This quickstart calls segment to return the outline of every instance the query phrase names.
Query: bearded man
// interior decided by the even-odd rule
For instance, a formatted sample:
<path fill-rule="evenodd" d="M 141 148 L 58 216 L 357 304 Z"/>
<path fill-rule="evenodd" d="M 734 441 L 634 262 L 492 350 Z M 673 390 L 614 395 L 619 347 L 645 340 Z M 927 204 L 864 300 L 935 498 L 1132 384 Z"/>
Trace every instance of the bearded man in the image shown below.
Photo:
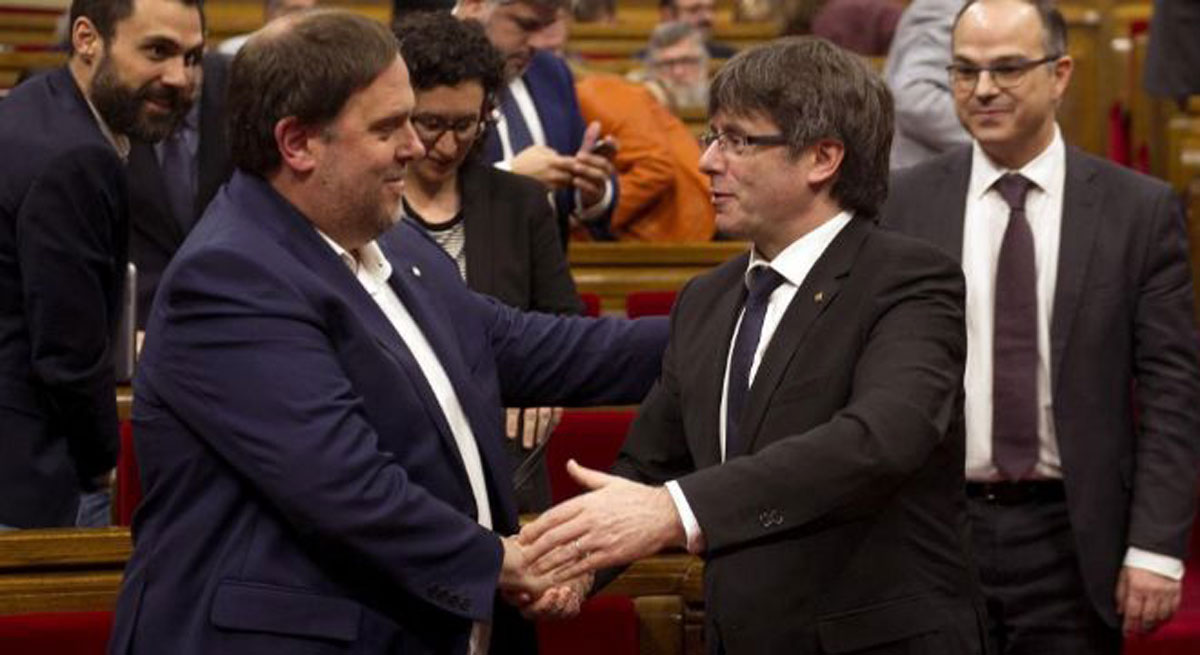
<path fill-rule="evenodd" d="M 171 132 L 189 110 L 195 95 L 203 41 L 203 20 L 198 0 L 75 0 L 71 7 L 71 54 L 67 65 L 20 85 L 0 106 L 0 372 L 0 525 L 11 528 L 107 524 L 109 492 L 118 445 L 112 348 L 127 262 L 128 204 L 125 165 L 130 137 L 155 143 Z"/>

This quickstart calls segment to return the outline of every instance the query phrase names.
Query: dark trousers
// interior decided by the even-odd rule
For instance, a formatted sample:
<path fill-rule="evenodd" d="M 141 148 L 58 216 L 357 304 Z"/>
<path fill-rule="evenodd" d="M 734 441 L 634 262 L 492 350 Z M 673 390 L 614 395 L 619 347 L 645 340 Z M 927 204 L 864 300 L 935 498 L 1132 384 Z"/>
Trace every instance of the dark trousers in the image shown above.
<path fill-rule="evenodd" d="M 995 504 L 978 497 L 969 500 L 973 547 L 988 611 L 989 652 L 995 655 L 1119 655 L 1122 647 L 1121 631 L 1107 625 L 1093 607 L 1083 585 L 1065 500 L 1035 500 L 1011 505 Z"/>

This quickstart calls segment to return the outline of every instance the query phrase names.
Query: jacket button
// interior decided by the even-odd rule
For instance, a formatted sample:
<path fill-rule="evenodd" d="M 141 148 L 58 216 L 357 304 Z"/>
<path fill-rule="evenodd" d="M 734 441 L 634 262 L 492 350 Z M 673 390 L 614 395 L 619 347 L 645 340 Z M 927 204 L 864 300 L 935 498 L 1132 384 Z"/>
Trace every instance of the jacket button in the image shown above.
<path fill-rule="evenodd" d="M 771 519 L 770 515 L 767 511 L 763 511 L 759 513 L 759 517 L 760 524 L 764 527 L 771 527 Z"/>

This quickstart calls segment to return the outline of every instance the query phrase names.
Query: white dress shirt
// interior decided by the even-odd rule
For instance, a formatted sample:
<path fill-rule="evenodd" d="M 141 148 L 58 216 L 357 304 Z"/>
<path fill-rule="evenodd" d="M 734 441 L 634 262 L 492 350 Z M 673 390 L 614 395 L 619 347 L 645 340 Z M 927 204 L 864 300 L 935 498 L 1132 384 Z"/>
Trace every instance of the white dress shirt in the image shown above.
<path fill-rule="evenodd" d="M 465 468 L 477 510 L 478 524 L 487 529 L 492 529 L 492 518 L 482 462 L 475 436 L 455 391 L 436 354 L 419 326 L 387 281 L 392 274 L 392 266 L 374 240 L 357 250 L 357 257 L 344 249 L 318 229 L 319 234 L 348 267 L 378 306 L 412 354 L 436 398 L 450 428 Z M 470 655 L 482 655 L 487 653 L 490 636 L 490 624 L 476 622 L 473 626 L 469 649 Z M 420 271 L 415 266 L 410 272 L 419 279 Z"/>
<path fill-rule="evenodd" d="M 965 372 L 966 476 L 969 481 L 996 481 L 1002 479 L 992 460 L 993 386 L 993 348 L 996 268 L 1002 241 L 1011 210 L 992 185 L 1004 174 L 1015 171 L 1034 183 L 1026 198 L 1026 214 L 1034 240 L 1037 295 L 1037 410 L 1039 453 L 1033 476 L 1039 479 L 1062 479 L 1062 470 L 1054 420 L 1050 365 L 1051 359 L 1050 331 L 1059 260 L 1066 163 L 1065 144 L 1056 125 L 1054 138 L 1045 150 L 1019 170 L 1011 171 L 995 164 L 975 141 L 963 228 L 962 264 L 966 282 L 966 324 L 968 351 Z M 1182 578 L 1184 564 L 1178 559 L 1129 547 L 1124 564 L 1143 568 L 1177 580 Z"/>
<path fill-rule="evenodd" d="M 524 119 L 534 144 L 546 146 L 547 141 L 535 103 L 522 77 L 518 76 L 509 83 L 508 90 L 515 102 L 521 115 Z M 600 202 L 590 207 L 584 207 L 579 191 L 575 190 L 575 202 L 577 219 L 584 222 L 590 221 L 601 216 L 612 203 L 614 191 L 611 178 L 605 181 L 605 193 Z M 500 110 L 496 109 L 493 114 L 501 146 L 501 160 L 494 165 L 503 170 L 511 171 L 512 161 L 517 153 L 513 152 L 506 119 Z M 549 195 L 551 205 L 556 204 L 552 191 Z M 572 156 L 576 153 L 558 153 Z"/>
<path fill-rule="evenodd" d="M 804 235 L 789 245 L 772 260 L 765 259 L 756 250 L 752 250 L 743 282 L 749 287 L 752 270 L 759 267 L 771 267 L 785 279 L 770 295 L 748 379 L 752 387 L 762 356 L 788 307 L 808 274 L 833 240 L 853 218 L 849 212 L 841 212 L 815 229 Z M 702 551 L 703 536 L 699 524 L 677 482 L 671 481 L 665 485 L 681 518 L 687 537 L 688 550 L 694 553 Z M 731 338 L 727 354 L 718 418 L 721 459 L 725 459 L 728 371 L 734 345 L 740 330 L 743 310 L 739 313 L 738 324 Z"/>

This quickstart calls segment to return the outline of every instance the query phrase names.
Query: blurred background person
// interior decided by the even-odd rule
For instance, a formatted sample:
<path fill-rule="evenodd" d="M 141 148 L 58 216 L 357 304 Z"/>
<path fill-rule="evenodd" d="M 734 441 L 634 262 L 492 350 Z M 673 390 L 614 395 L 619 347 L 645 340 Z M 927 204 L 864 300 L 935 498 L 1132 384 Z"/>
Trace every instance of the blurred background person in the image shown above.
<path fill-rule="evenodd" d="M 267 0 L 263 3 L 264 23 L 268 23 L 277 18 L 315 7 L 318 0 Z M 218 53 L 233 57 L 254 32 L 229 37 L 217 47 Z"/>
<path fill-rule="evenodd" d="M 900 19 L 884 69 L 884 78 L 893 94 L 895 106 L 895 132 L 892 144 L 890 165 L 893 170 L 910 167 L 957 147 L 970 143 L 970 137 L 957 118 L 947 68 L 951 63 L 951 36 L 954 19 L 964 0 L 913 0 Z"/>
<path fill-rule="evenodd" d="M 584 226 L 595 239 L 611 239 L 608 229 L 610 214 L 618 199 L 615 172 L 609 160 L 592 152 L 593 145 L 601 136 L 598 125 L 586 126 L 580 114 L 572 76 L 566 64 L 552 54 L 539 51 L 531 42 L 533 36 L 556 20 L 557 10 L 567 5 L 567 0 L 459 0 L 453 12 L 459 19 L 480 21 L 489 40 L 503 56 L 507 86 L 500 98 L 496 121 L 488 125 L 489 138 L 483 144 L 483 161 L 538 180 L 551 192 L 564 249 L 571 226 Z"/>
<path fill-rule="evenodd" d="M 403 202 L 406 216 L 440 245 L 455 263 L 469 287 L 519 309 L 561 314 L 580 314 L 583 310 L 559 240 L 554 214 L 543 186 L 534 180 L 480 162 L 479 152 L 485 124 L 505 86 L 503 60 L 476 21 L 459 21 L 447 12 L 416 12 L 405 15 L 394 27 L 416 96 L 412 122 L 427 154 L 407 167 Z M 553 430 L 561 409 L 508 410 L 507 448 L 515 470 Z M 541 450 L 532 453 L 539 460 L 525 467 L 530 473 L 517 489 L 519 509 L 523 512 L 541 511 L 550 504 L 549 483 Z"/>
<path fill-rule="evenodd" d="M 664 23 L 679 21 L 687 23 L 691 25 L 701 32 L 706 51 L 710 57 L 718 59 L 726 59 L 736 54 L 736 48 L 724 43 L 712 40 L 712 31 L 716 14 L 716 0 L 660 0 L 660 21 Z"/>
<path fill-rule="evenodd" d="M 599 122 L 603 133 L 611 136 L 619 145 L 613 156 L 621 191 L 620 200 L 612 215 L 611 232 L 617 240 L 671 242 L 706 241 L 712 239 L 715 230 L 708 178 L 699 171 L 700 148 L 697 141 L 684 123 L 670 112 L 646 86 L 614 75 L 592 72 L 577 61 L 571 61 L 576 80 L 576 90 L 584 120 Z M 556 22 L 537 34 L 533 42 L 539 48 L 564 57 L 572 18 L 564 9 Z M 589 22 L 589 17 L 611 15 L 611 11 L 596 8 L 612 7 L 612 0 L 578 0 L 573 8 L 577 22 Z M 696 33 L 694 29 L 681 23 L 675 23 Z M 698 41 L 699 54 L 706 57 Z"/>
<path fill-rule="evenodd" d="M 636 81 L 649 81 L 661 87 L 668 105 L 674 112 L 705 111 L 707 107 L 709 87 L 709 53 L 705 48 L 702 32 L 692 25 L 680 21 L 661 23 L 652 31 L 644 57 L 645 70 L 632 72 L 630 77 Z"/>
<path fill-rule="evenodd" d="M 879 57 L 887 54 L 904 7 L 898 0 L 828 0 L 822 4 L 813 17 L 811 25 L 812 34 L 826 39 L 843 48 L 867 57 Z"/>

